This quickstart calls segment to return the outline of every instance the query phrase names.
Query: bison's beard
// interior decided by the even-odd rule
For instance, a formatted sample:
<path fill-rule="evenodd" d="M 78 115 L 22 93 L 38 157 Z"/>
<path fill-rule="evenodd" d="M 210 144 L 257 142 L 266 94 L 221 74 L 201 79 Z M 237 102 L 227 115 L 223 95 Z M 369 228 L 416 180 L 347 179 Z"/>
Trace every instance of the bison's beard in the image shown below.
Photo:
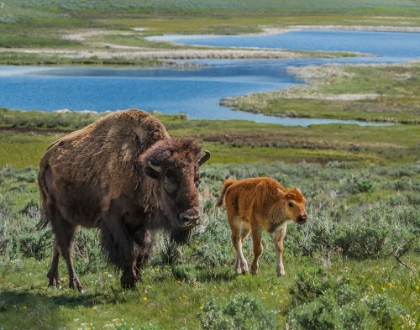
<path fill-rule="evenodd" d="M 191 229 L 182 230 L 182 229 L 177 228 L 173 228 L 170 233 L 170 237 L 171 241 L 177 244 L 186 244 L 189 242 L 191 231 Z"/>
<path fill-rule="evenodd" d="M 154 229 L 164 229 L 165 232 L 170 233 L 170 241 L 180 245 L 182 244 L 186 244 L 189 242 L 191 231 L 191 227 L 187 229 L 183 229 L 178 227 L 171 222 L 168 217 L 164 215 L 163 211 L 158 210 L 154 217 Z"/>

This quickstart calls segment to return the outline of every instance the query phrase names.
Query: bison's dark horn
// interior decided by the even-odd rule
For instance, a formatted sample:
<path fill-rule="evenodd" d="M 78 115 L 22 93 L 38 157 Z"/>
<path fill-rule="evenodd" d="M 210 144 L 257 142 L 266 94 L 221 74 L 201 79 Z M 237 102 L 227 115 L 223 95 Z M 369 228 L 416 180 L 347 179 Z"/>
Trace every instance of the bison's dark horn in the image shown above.
<path fill-rule="evenodd" d="M 205 153 L 200 159 L 199 162 L 199 166 L 200 166 L 206 162 L 210 157 L 211 155 L 210 151 L 206 150 L 204 150 L 204 154 Z"/>
<path fill-rule="evenodd" d="M 154 165 L 149 161 L 148 162 L 149 167 L 153 169 L 155 171 L 160 173 L 162 170 L 162 168 L 160 166 Z"/>

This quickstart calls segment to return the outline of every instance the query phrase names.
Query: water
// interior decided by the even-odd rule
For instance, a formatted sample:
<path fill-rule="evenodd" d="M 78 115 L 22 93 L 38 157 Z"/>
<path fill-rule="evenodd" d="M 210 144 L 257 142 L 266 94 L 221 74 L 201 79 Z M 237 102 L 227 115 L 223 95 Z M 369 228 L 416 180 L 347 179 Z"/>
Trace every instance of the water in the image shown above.
<path fill-rule="evenodd" d="M 150 39 L 171 41 L 177 43 L 192 45 L 202 45 L 209 46 L 259 48 L 314 51 L 355 52 L 370 54 L 374 56 L 393 57 L 408 59 L 420 57 L 420 33 L 416 32 L 384 32 L 362 31 L 312 30 L 303 30 L 262 36 L 258 35 L 220 36 L 215 35 L 205 36 L 166 35 L 164 36 L 150 37 Z"/>
<path fill-rule="evenodd" d="M 336 120 L 283 118 L 259 115 L 233 110 L 219 105 L 220 99 L 230 96 L 237 96 L 252 93 L 276 90 L 303 83 L 287 73 L 286 66 L 318 65 L 330 63 L 388 63 L 403 62 L 416 56 L 420 58 L 420 43 L 413 44 L 411 38 L 420 34 L 412 33 L 391 33 L 393 40 L 400 40 L 402 36 L 410 38 L 412 47 L 401 54 L 396 51 L 391 43 L 386 42 L 388 51 L 383 50 L 381 54 L 386 56 L 361 57 L 357 58 L 321 59 L 241 60 L 208 60 L 194 61 L 206 66 L 197 70 L 182 70 L 163 68 L 152 69 L 91 67 L 20 67 L 0 66 L 0 107 L 15 109 L 53 111 L 60 109 L 101 111 L 137 108 L 149 111 L 154 110 L 169 114 L 184 113 L 193 119 L 238 119 L 278 124 L 307 126 L 311 124 L 334 123 L 357 123 L 361 125 L 376 125 L 372 123 Z M 358 36 L 362 48 L 369 45 L 363 38 L 363 33 L 356 32 L 347 47 L 348 31 L 341 31 L 343 37 L 341 42 L 337 42 L 338 31 L 322 31 L 322 38 L 325 47 L 329 47 L 333 44 L 340 44 L 345 48 L 356 43 L 354 39 Z M 317 31 L 303 31 L 310 33 L 313 37 L 303 34 L 298 42 L 300 47 L 304 46 L 303 42 L 311 43 L 317 35 Z M 253 38 L 258 41 L 265 40 L 264 48 L 274 44 L 275 35 Z M 365 32 L 371 38 L 377 33 L 382 39 L 382 33 L 374 32 Z M 365 49 L 371 54 L 377 47 L 372 45 L 372 49 Z M 214 37 L 205 40 L 213 40 L 220 39 Z"/>

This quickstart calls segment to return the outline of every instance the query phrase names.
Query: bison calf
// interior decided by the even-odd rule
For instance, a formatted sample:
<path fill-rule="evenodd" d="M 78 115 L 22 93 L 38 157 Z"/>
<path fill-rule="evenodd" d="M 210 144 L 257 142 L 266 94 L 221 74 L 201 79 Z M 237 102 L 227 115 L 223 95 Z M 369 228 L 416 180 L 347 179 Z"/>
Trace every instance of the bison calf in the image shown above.
<path fill-rule="evenodd" d="M 231 179 L 225 181 L 221 190 L 221 193 L 217 201 L 217 206 L 226 205 L 227 215 L 231 232 L 231 237 L 233 245 L 237 253 L 234 269 L 238 274 L 248 271 L 248 265 L 242 251 L 243 242 L 250 232 L 252 233 L 254 258 L 251 267 L 251 272 L 256 274 L 258 270 L 258 260 L 264 248 L 261 243 L 262 231 L 266 231 L 273 235 L 274 246 L 277 256 L 277 275 L 281 276 L 285 275 L 283 260 L 283 241 L 286 234 L 287 225 L 291 220 L 299 224 L 305 223 L 307 219 L 305 208 L 306 201 L 298 188 L 288 189 L 281 186 L 276 180 L 269 178 L 262 177 L 260 178 L 251 178 L 239 181 Z"/>
<path fill-rule="evenodd" d="M 53 260 L 48 275 L 50 285 L 60 285 L 58 270 L 58 264 L 60 255 L 66 260 L 69 277 L 69 287 L 82 292 L 82 287 L 74 268 L 72 258 L 75 231 L 77 227 L 99 228 L 101 235 L 101 246 L 109 261 L 122 270 L 121 285 L 126 288 L 134 287 L 137 282 L 141 280 L 141 269 L 149 258 L 156 230 L 164 229 L 171 233 L 171 238 L 180 244 L 188 240 L 191 228 L 199 224 L 200 220 L 198 187 L 199 183 L 199 167 L 210 158 L 210 153 L 206 151 L 202 153 L 201 148 L 194 140 L 171 138 L 160 121 L 142 110 L 129 110 L 113 113 L 78 131 L 69 134 L 50 145 L 41 159 L 38 180 L 42 198 L 44 217 L 38 226 L 43 229 L 49 222 L 55 235 Z"/>

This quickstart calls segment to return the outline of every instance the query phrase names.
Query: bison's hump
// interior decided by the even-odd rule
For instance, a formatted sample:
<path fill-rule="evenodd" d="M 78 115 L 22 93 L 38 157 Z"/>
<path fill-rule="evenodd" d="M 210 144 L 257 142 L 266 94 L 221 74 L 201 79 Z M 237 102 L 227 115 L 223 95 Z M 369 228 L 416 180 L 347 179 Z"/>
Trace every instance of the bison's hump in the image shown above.
<path fill-rule="evenodd" d="M 80 130 L 71 133 L 52 143 L 42 158 L 40 164 L 40 175 L 50 167 L 55 182 L 63 189 L 68 189 L 69 184 L 73 187 L 94 185 L 106 195 L 103 199 L 105 204 L 109 206 L 109 201 L 123 193 L 130 194 L 142 178 L 142 173 L 139 160 L 141 154 L 158 141 L 169 138 L 167 131 L 159 120 L 144 111 L 132 109 L 133 110 L 118 111 L 107 116 Z"/>

